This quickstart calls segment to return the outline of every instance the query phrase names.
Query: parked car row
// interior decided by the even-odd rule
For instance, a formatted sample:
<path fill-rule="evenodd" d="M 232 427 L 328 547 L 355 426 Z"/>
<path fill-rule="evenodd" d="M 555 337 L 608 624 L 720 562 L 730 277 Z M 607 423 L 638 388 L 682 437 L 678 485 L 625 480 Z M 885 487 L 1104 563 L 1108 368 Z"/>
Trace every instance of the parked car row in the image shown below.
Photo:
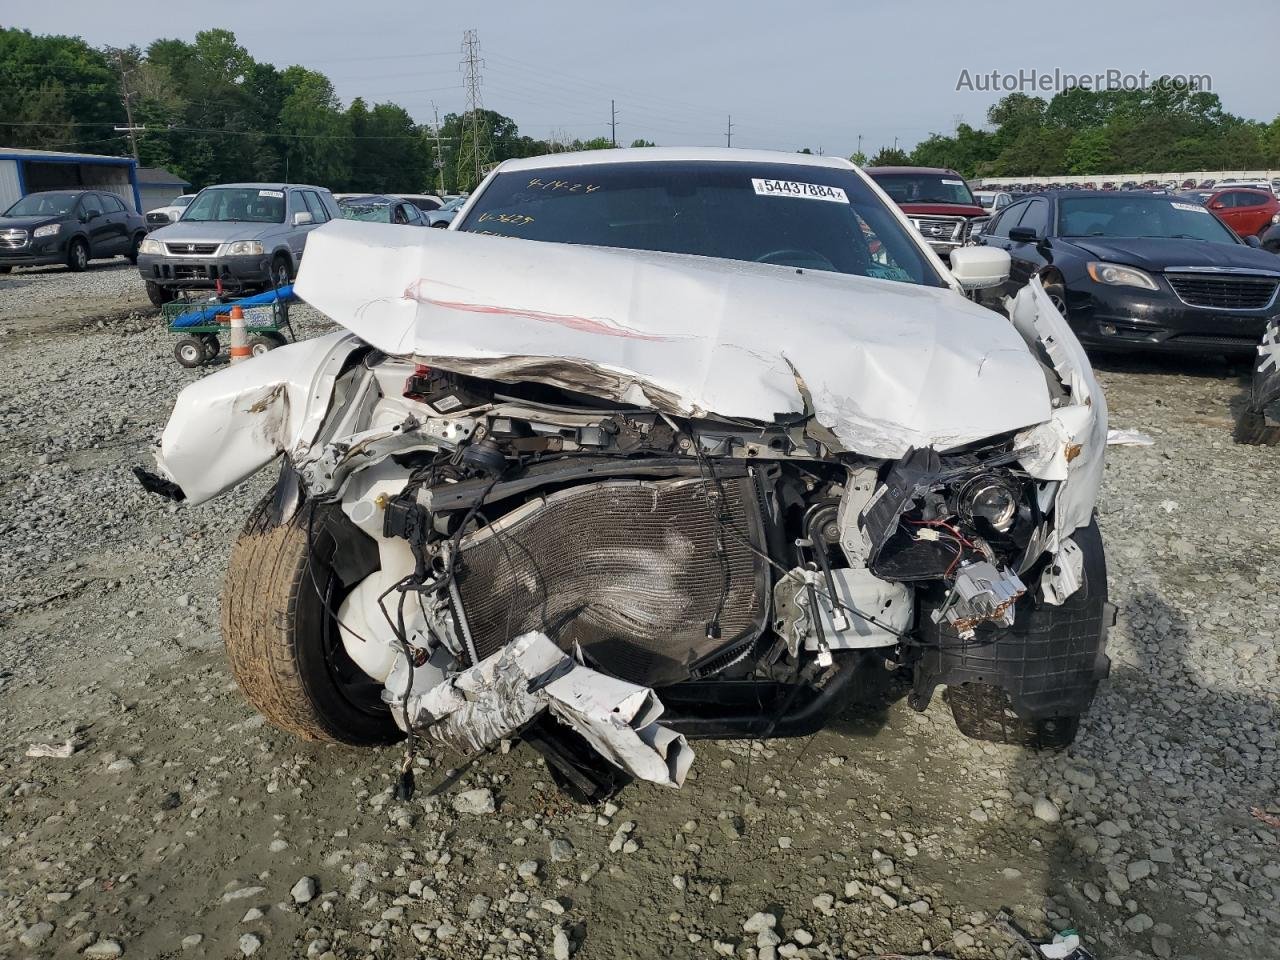
<path fill-rule="evenodd" d="M 146 222 L 140 214 L 128 209 L 122 200 L 112 193 L 89 190 L 60 190 L 28 194 L 10 206 L 0 217 L 0 273 L 9 273 L 14 267 L 65 264 L 73 271 L 84 270 L 90 261 L 124 255 L 136 263 L 140 246 L 147 234 Z"/>

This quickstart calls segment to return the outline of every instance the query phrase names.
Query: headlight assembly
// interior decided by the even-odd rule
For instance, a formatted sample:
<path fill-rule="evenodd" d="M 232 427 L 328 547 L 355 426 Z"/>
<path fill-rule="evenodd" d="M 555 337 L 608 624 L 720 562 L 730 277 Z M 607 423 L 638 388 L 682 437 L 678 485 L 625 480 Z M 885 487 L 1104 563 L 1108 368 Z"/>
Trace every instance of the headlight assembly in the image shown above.
<path fill-rule="evenodd" d="M 262 255 L 264 251 L 261 243 L 257 241 L 237 241 L 229 244 L 226 249 L 226 254 L 231 256 L 242 255 Z"/>
<path fill-rule="evenodd" d="M 1158 287 L 1151 275 L 1137 268 L 1116 264 L 1101 262 L 1090 262 L 1087 266 L 1087 270 L 1091 278 L 1098 283 L 1108 285 L 1130 286 L 1157 291 Z"/>
<path fill-rule="evenodd" d="M 997 532 L 1006 533 L 1013 527 L 1021 500 L 1021 492 L 1010 478 L 994 474 L 982 474 L 965 482 L 956 495 L 955 510 L 961 518 L 971 524 L 983 521 Z"/>
<path fill-rule="evenodd" d="M 160 241 L 153 239 L 144 239 L 139 247 L 139 253 L 145 255 L 163 255 L 164 251 L 164 246 Z"/>
<path fill-rule="evenodd" d="M 34 229 L 32 234 L 33 238 L 39 238 L 57 235 L 60 231 L 61 224 L 56 223 L 41 226 Z"/>

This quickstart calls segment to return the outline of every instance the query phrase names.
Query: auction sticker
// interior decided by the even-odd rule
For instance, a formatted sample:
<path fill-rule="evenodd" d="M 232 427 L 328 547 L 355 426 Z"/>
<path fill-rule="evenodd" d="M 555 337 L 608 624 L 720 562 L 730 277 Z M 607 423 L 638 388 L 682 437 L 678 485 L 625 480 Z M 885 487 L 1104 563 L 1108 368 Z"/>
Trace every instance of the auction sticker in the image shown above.
<path fill-rule="evenodd" d="M 847 195 L 842 188 L 812 183 L 767 179 L 752 178 L 753 191 L 758 195 L 767 196 L 782 196 L 829 201 L 829 202 L 848 203 Z"/>
<path fill-rule="evenodd" d="M 1173 208 L 1190 212 L 1206 213 L 1210 212 L 1202 206 L 1196 204 L 1179 202 L 1170 202 Z"/>
<path fill-rule="evenodd" d="M 281 198 L 285 197 L 283 191 L 264 189 L 258 191 L 258 197 Z"/>

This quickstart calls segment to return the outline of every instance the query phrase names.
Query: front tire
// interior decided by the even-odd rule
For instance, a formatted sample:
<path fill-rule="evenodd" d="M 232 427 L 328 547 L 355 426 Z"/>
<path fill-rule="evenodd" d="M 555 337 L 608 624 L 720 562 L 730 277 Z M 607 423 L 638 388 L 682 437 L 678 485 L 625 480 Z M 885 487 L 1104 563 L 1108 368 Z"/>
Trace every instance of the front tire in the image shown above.
<path fill-rule="evenodd" d="M 322 507 L 315 511 L 310 538 L 307 530 L 313 507 L 305 503 L 290 521 L 279 525 L 272 520 L 272 495 L 268 495 L 252 512 L 232 550 L 222 598 L 222 630 L 232 671 L 247 699 L 274 725 L 305 740 L 363 746 L 392 743 L 402 736 L 379 696 L 382 686 L 358 671 L 343 649 L 332 610 L 337 608 L 343 591 L 377 568 L 376 549 L 368 550 L 359 538 L 368 539 L 337 509 Z M 343 552 L 341 567 L 349 579 L 345 586 L 331 565 L 338 550 Z"/>
<path fill-rule="evenodd" d="M 89 251 L 87 243 L 81 237 L 73 240 L 68 248 L 67 265 L 72 272 L 81 272 L 87 268 L 89 260 Z"/>
<path fill-rule="evenodd" d="M 147 294 L 150 301 L 157 307 L 161 307 L 165 304 L 173 301 L 177 297 L 177 293 L 152 281 L 146 281 L 145 285 Z"/>
<path fill-rule="evenodd" d="M 132 265 L 136 265 L 139 259 L 140 247 L 142 242 L 145 238 L 145 233 L 141 233 L 133 237 L 130 249 L 126 257 Z"/>

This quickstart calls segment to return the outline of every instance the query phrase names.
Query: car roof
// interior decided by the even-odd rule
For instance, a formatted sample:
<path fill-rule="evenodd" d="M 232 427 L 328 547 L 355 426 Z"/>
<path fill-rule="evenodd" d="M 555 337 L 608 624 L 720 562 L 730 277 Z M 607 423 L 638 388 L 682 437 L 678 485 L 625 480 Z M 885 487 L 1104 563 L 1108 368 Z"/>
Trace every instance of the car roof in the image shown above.
<path fill-rule="evenodd" d="M 925 174 L 948 175 L 960 177 L 957 171 L 947 168 L 916 166 L 885 166 L 873 167 L 869 166 L 862 169 L 869 175 L 882 174 Z"/>
<path fill-rule="evenodd" d="M 852 170 L 855 166 L 845 158 L 774 151 L 726 148 L 644 147 L 570 152 L 504 161 L 497 169 L 502 172 L 521 171 L 602 164 L 654 162 L 729 162 L 783 164 Z"/>
<path fill-rule="evenodd" d="M 297 189 L 326 190 L 328 189 L 308 184 L 292 183 L 239 182 L 235 183 L 214 184 L 204 189 L 225 188 L 245 188 L 282 190 Z"/>

